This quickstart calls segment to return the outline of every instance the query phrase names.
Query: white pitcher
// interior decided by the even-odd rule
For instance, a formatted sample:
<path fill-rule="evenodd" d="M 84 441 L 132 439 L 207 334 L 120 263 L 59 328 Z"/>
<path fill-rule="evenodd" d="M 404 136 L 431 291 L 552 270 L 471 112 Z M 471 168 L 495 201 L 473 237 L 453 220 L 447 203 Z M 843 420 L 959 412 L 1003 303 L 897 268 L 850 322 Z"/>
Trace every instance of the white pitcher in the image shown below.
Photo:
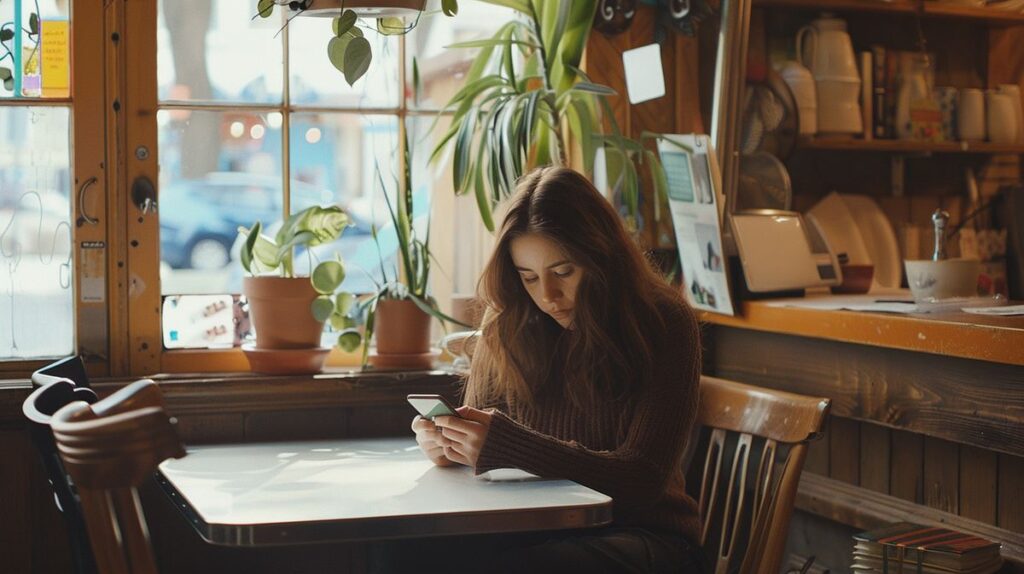
<path fill-rule="evenodd" d="M 846 30 L 846 22 L 827 13 L 820 18 L 801 28 L 796 36 L 797 52 L 799 60 L 810 69 L 816 79 L 840 79 L 844 80 L 859 79 L 857 64 L 850 37 Z"/>

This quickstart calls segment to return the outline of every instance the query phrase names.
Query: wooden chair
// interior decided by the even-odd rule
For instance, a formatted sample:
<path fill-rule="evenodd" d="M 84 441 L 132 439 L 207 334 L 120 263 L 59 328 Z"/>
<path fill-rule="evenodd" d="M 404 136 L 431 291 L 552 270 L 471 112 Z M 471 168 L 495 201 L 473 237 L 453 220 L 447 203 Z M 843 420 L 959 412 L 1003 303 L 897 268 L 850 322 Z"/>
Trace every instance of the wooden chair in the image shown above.
<path fill-rule="evenodd" d="M 819 437 L 830 406 L 830 400 L 761 388 L 710 377 L 701 377 L 699 420 L 701 436 L 697 452 L 706 452 L 703 465 L 691 464 L 689 484 L 701 486 L 698 498 L 702 523 L 700 542 L 715 574 L 779 574 L 788 534 L 788 527 L 809 441 Z"/>
<path fill-rule="evenodd" d="M 51 428 L 65 468 L 77 486 L 96 564 L 101 574 L 153 574 L 157 572 L 146 525 L 136 488 L 150 476 L 164 459 L 184 457 L 185 450 L 164 407 L 160 390 L 151 380 L 144 379 L 129 385 L 97 403 L 74 402 L 60 409 L 52 417 Z"/>
<path fill-rule="evenodd" d="M 51 417 L 58 410 L 73 401 L 97 402 L 97 396 L 89 387 L 84 365 L 78 356 L 73 356 L 44 367 L 32 375 L 34 390 L 23 404 L 23 413 L 29 421 L 30 438 L 41 459 L 54 495 L 56 505 L 64 518 L 68 534 L 74 574 L 96 574 L 96 568 L 76 490 L 69 478 L 59 457 L 50 427 Z"/>

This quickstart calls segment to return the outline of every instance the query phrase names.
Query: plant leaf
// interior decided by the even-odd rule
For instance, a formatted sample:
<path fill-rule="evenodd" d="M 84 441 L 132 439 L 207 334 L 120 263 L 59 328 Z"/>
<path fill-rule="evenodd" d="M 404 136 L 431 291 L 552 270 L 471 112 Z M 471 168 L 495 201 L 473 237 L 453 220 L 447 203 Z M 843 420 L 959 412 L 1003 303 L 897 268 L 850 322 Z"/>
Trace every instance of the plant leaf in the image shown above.
<path fill-rule="evenodd" d="M 336 295 L 335 302 L 336 313 L 343 315 L 347 314 L 350 310 L 355 302 L 355 296 L 352 294 L 347 292 L 343 292 Z"/>
<path fill-rule="evenodd" d="M 39 17 L 37 13 L 31 13 L 29 23 L 30 35 L 38 35 L 39 31 Z"/>
<path fill-rule="evenodd" d="M 352 39 L 351 35 L 346 35 L 341 37 L 333 37 L 329 40 L 327 48 L 328 56 L 329 60 L 336 69 L 343 73 L 345 72 L 345 54 L 348 46 Z"/>
<path fill-rule="evenodd" d="M 334 303 L 331 297 L 323 295 L 313 300 L 310 306 L 311 312 L 314 318 L 318 322 L 325 322 L 332 314 L 334 310 Z"/>
<path fill-rule="evenodd" d="M 663 167 L 657 157 L 655 153 L 649 150 L 644 151 L 654 189 L 654 195 L 653 199 L 654 207 L 654 215 L 655 221 L 660 221 L 660 214 L 662 205 L 668 205 L 667 191 L 668 187 L 667 177 Z"/>
<path fill-rule="evenodd" d="M 614 96 L 618 95 L 616 91 L 606 86 L 598 84 L 586 82 L 578 82 L 573 85 L 571 89 L 575 91 L 579 91 L 601 95 L 610 96 Z"/>
<path fill-rule="evenodd" d="M 251 263 L 253 259 L 253 250 L 256 242 L 261 230 L 261 222 L 256 221 L 251 229 L 247 230 L 243 228 L 239 228 L 239 232 L 247 234 L 246 240 L 240 252 L 240 261 L 244 270 L 248 273 L 252 274 Z"/>
<path fill-rule="evenodd" d="M 14 30 L 5 28 L 6 29 L 0 29 L 0 42 L 5 42 L 9 41 L 13 39 L 15 34 Z M 8 69 L 8 74 L 10 71 Z"/>
<path fill-rule="evenodd" d="M 339 313 L 337 307 L 336 307 L 334 312 L 329 319 L 332 329 L 339 331 L 356 327 L 358 323 L 356 319 Z"/>
<path fill-rule="evenodd" d="M 413 301 L 416 306 L 426 313 L 436 318 L 441 321 L 445 321 L 453 323 L 460 326 L 472 329 L 474 327 L 451 317 L 438 309 L 432 301 L 429 302 L 418 296 L 410 294 L 409 299 Z"/>
<path fill-rule="evenodd" d="M 311 281 L 314 288 L 317 292 L 323 295 L 331 295 L 341 284 L 344 280 L 346 273 L 343 265 L 340 261 L 332 260 L 328 260 L 320 263 L 314 270 L 311 276 Z M 334 307 L 332 302 L 332 312 Z"/>
<path fill-rule="evenodd" d="M 481 0 L 482 2 L 498 6 L 510 8 L 526 14 L 530 14 L 531 10 L 527 0 Z"/>
<path fill-rule="evenodd" d="M 341 16 L 332 20 L 332 26 L 335 37 L 340 37 L 350 31 L 354 26 L 358 18 L 355 12 L 350 9 L 346 9 Z"/>
<path fill-rule="evenodd" d="M 453 164 L 453 181 L 456 193 L 461 193 L 466 187 L 468 180 L 467 176 L 471 167 L 470 160 L 470 156 L 476 121 L 476 114 L 471 112 L 460 125 L 456 138 L 455 147 L 455 152 Z"/>
<path fill-rule="evenodd" d="M 371 47 L 369 42 L 366 38 L 358 37 L 351 40 L 345 50 L 344 63 L 344 75 L 347 83 L 351 86 L 365 74 L 369 67 L 372 59 Z"/>
<path fill-rule="evenodd" d="M 442 11 L 446 16 L 450 17 L 454 17 L 458 12 L 458 5 L 457 0 L 442 0 Z"/>
<path fill-rule="evenodd" d="M 267 269 L 275 269 L 281 265 L 281 258 L 278 252 L 278 246 L 268 238 L 262 234 L 258 234 L 253 247 L 252 252 L 256 260 L 260 262 Z"/>
<path fill-rule="evenodd" d="M 262 18 L 268 18 L 272 15 L 275 4 L 274 0 L 259 0 L 257 9 L 258 11 L 258 15 Z"/>
<path fill-rule="evenodd" d="M 331 242 L 339 238 L 350 222 L 348 215 L 339 206 L 331 206 L 325 207 L 313 206 L 300 212 L 302 216 L 297 221 L 295 228 L 298 232 L 307 231 L 312 233 L 315 237 L 307 244 L 314 246 Z"/>
<path fill-rule="evenodd" d="M 342 350 L 349 353 L 353 352 L 358 348 L 362 341 L 362 337 L 357 329 L 349 328 L 342 332 L 338 337 L 337 344 Z"/>

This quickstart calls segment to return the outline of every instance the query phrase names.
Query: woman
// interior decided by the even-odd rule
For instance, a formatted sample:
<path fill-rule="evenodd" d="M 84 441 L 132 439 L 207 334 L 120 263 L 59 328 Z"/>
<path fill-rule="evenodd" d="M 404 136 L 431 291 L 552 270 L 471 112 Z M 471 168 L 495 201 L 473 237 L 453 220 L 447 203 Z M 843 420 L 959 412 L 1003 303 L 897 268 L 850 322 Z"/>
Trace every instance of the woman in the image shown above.
<path fill-rule="evenodd" d="M 479 293 L 486 310 L 459 417 L 439 417 L 432 422 L 416 417 L 412 426 L 422 451 L 437 465 L 464 464 L 478 473 L 509 466 L 542 476 L 570 479 L 614 498 L 614 524 L 609 528 L 558 535 L 513 546 L 504 558 L 489 561 L 488 571 L 511 564 L 514 571 L 613 572 L 697 572 L 698 510 L 684 490 L 682 458 L 697 405 L 700 358 L 699 332 L 694 315 L 674 290 L 652 269 L 625 230 L 613 208 L 582 175 L 565 168 L 543 167 L 523 176 L 509 204 L 493 254 L 481 278 Z"/>

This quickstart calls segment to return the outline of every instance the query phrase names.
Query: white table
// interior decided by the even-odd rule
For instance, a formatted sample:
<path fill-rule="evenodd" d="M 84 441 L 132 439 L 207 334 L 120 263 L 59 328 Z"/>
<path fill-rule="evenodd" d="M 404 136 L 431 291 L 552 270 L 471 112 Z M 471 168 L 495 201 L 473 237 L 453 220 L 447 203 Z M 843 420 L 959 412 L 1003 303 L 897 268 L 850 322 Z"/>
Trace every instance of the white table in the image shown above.
<path fill-rule="evenodd" d="M 488 480 L 477 477 L 465 466 L 438 468 L 423 456 L 411 438 L 401 438 L 240 444 L 189 448 L 186 458 L 162 462 L 156 480 L 206 541 L 220 545 L 251 546 L 385 539 L 591 527 L 610 523 L 612 516 L 610 497 L 567 480 Z"/>

